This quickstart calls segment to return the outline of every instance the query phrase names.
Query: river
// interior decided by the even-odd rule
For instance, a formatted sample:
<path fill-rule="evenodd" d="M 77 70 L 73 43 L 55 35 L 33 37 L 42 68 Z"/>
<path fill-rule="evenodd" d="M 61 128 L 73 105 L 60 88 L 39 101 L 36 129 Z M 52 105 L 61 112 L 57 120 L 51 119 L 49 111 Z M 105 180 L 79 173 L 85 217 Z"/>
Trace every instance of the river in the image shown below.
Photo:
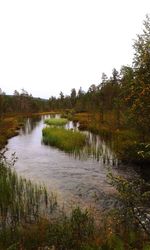
<path fill-rule="evenodd" d="M 73 204 L 78 204 L 84 207 L 90 207 L 97 210 L 102 209 L 104 210 L 116 205 L 117 201 L 113 197 L 115 190 L 109 183 L 107 177 L 108 171 L 110 170 L 115 174 L 121 175 L 132 178 L 136 175 L 136 174 L 133 168 L 129 166 L 127 167 L 119 163 L 114 153 L 105 141 L 100 138 L 100 136 L 94 135 L 87 131 L 82 133 L 87 133 L 87 144 L 86 146 L 79 155 L 71 155 L 63 152 L 56 148 L 42 144 L 42 129 L 44 126 L 44 119 L 51 117 L 51 115 L 44 115 L 40 117 L 30 118 L 26 120 L 24 127 L 21 128 L 18 135 L 8 140 L 7 146 L 8 150 L 6 154 L 9 159 L 14 152 L 15 152 L 18 159 L 14 166 L 14 167 L 18 174 L 37 183 L 46 185 L 49 190 L 56 193 L 59 201 L 66 206 L 73 206 Z M 66 129 L 72 128 L 73 129 L 78 129 L 78 125 L 70 121 L 66 126 Z"/>

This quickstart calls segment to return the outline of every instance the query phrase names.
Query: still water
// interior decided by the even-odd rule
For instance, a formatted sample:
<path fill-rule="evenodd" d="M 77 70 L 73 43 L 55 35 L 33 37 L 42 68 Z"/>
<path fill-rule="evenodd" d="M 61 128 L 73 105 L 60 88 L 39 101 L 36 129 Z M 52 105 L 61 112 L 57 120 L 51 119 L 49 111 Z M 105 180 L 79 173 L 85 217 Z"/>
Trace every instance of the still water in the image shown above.
<path fill-rule="evenodd" d="M 70 155 L 53 147 L 42 144 L 42 128 L 45 126 L 43 121 L 51 116 L 49 115 L 36 118 L 28 118 L 24 126 L 20 131 L 18 136 L 9 139 L 7 146 L 8 150 L 7 157 L 11 157 L 11 154 L 15 152 L 18 159 L 14 167 L 18 174 L 27 178 L 37 183 L 44 184 L 48 187 L 48 189 L 56 193 L 60 202 L 64 203 L 64 206 L 71 206 L 75 203 L 84 206 L 82 207 L 90 206 L 97 209 L 106 209 L 116 205 L 116 201 L 113 197 L 114 189 L 108 182 L 107 175 L 109 167 L 113 173 L 125 176 L 135 176 L 135 173 L 132 167 L 127 167 L 117 163 L 118 161 L 115 155 L 102 139 L 98 136 L 94 135 L 88 131 L 84 132 L 87 136 L 87 144 L 79 154 Z M 65 129 L 78 129 L 78 124 L 74 124 L 73 122 L 68 122 Z"/>

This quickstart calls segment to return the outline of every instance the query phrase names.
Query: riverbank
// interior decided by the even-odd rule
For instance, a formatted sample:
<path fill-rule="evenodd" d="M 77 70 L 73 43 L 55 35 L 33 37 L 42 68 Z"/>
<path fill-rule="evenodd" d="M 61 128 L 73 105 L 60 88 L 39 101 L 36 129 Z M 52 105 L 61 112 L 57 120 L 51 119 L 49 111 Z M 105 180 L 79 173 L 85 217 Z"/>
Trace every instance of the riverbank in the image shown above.
<path fill-rule="evenodd" d="M 10 117 L 5 118 L 7 117 L 3 118 L 0 122 L 0 149 L 1 149 L 7 144 L 7 140 L 12 137 L 18 135 L 18 132 L 21 127 L 23 124 L 23 120 L 22 118 Z"/>
<path fill-rule="evenodd" d="M 139 134 L 134 128 L 125 126 L 123 119 L 120 122 L 119 127 L 116 123 L 116 114 L 112 112 L 108 112 L 104 116 L 102 120 L 102 115 L 97 113 L 76 113 L 73 117 L 73 121 L 78 122 L 80 123 L 79 128 L 81 130 L 87 130 L 92 132 L 92 133 L 100 135 L 105 141 L 105 142 L 109 144 L 116 154 L 118 158 L 119 159 L 127 163 L 133 162 L 131 163 L 146 165 L 150 163 L 150 148 L 149 143 L 150 139 L 148 134 L 146 143 L 141 140 L 141 138 Z"/>
<path fill-rule="evenodd" d="M 41 112 L 39 113 L 11 113 L 5 114 L 2 118 L 1 116 L 0 123 L 0 149 L 1 149 L 7 144 L 7 140 L 14 136 L 18 135 L 19 131 L 19 130 L 24 124 L 26 118 L 29 117 L 41 116 L 42 115 L 56 114 L 58 112 Z"/>

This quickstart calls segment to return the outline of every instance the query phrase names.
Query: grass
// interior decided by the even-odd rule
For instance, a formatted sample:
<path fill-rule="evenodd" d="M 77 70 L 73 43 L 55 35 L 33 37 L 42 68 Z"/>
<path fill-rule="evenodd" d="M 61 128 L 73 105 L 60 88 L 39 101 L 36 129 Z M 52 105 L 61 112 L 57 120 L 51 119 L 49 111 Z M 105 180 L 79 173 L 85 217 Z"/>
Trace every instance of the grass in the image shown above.
<path fill-rule="evenodd" d="M 23 221 L 35 221 L 41 215 L 43 208 L 47 208 L 50 212 L 50 197 L 47 192 L 46 188 L 43 186 L 37 186 L 36 184 L 32 184 L 31 181 L 27 181 L 27 180 L 18 176 L 15 171 L 12 170 L 9 166 L 16 162 L 14 154 L 10 163 L 6 162 L 5 158 L 3 156 L 3 160 L 0 161 L 0 210 L 1 226 L 5 227 L 13 221 L 14 225 L 14 217 L 17 224 Z"/>
<path fill-rule="evenodd" d="M 49 118 L 51 119 L 47 119 L 43 122 L 46 122 L 44 123 L 48 125 L 61 126 L 66 125 L 68 121 L 68 119 L 64 118 Z"/>
<path fill-rule="evenodd" d="M 42 130 L 43 135 L 43 141 L 45 144 L 57 147 L 60 149 L 65 151 L 66 152 L 73 152 L 80 149 L 85 145 L 86 141 L 86 135 L 85 135 L 80 132 L 71 130 L 67 130 L 63 128 L 51 127 L 47 127 Z"/>
<path fill-rule="evenodd" d="M 15 162 L 15 155 L 13 155 L 11 160 L 12 161 L 8 162 L 5 157 L 3 152 L 0 155 L 0 249 L 5 249 L 6 246 L 11 243 L 18 240 L 17 237 L 20 237 L 22 229 L 25 225 L 34 224 L 38 223 L 41 217 L 49 218 L 57 206 L 56 198 L 53 194 L 49 194 L 44 186 L 41 186 L 34 184 L 30 181 L 18 176 L 12 168 Z M 21 249 L 19 248 L 11 248 L 14 249 Z"/>

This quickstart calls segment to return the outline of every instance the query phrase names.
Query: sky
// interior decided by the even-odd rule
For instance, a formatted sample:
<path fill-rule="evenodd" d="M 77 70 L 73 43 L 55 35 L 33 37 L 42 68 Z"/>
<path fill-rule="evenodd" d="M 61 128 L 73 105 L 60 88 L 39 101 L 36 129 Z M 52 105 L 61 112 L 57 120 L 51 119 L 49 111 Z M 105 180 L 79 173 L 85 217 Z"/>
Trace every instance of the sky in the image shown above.
<path fill-rule="evenodd" d="M 52 96 L 58 96 L 61 90 L 65 95 L 69 94 L 72 88 L 87 90 L 92 84 L 98 85 L 101 81 L 101 76 L 103 71 L 110 77 L 113 67 L 119 71 L 122 65 L 132 65 L 134 51 L 132 47 L 137 34 L 142 33 L 142 24 L 146 14 L 150 14 L 150 0 L 52 0 L 0 0 L 0 88 L 8 94 L 13 94 L 15 89 L 19 91 L 23 88 L 35 97 L 48 98 Z"/>

